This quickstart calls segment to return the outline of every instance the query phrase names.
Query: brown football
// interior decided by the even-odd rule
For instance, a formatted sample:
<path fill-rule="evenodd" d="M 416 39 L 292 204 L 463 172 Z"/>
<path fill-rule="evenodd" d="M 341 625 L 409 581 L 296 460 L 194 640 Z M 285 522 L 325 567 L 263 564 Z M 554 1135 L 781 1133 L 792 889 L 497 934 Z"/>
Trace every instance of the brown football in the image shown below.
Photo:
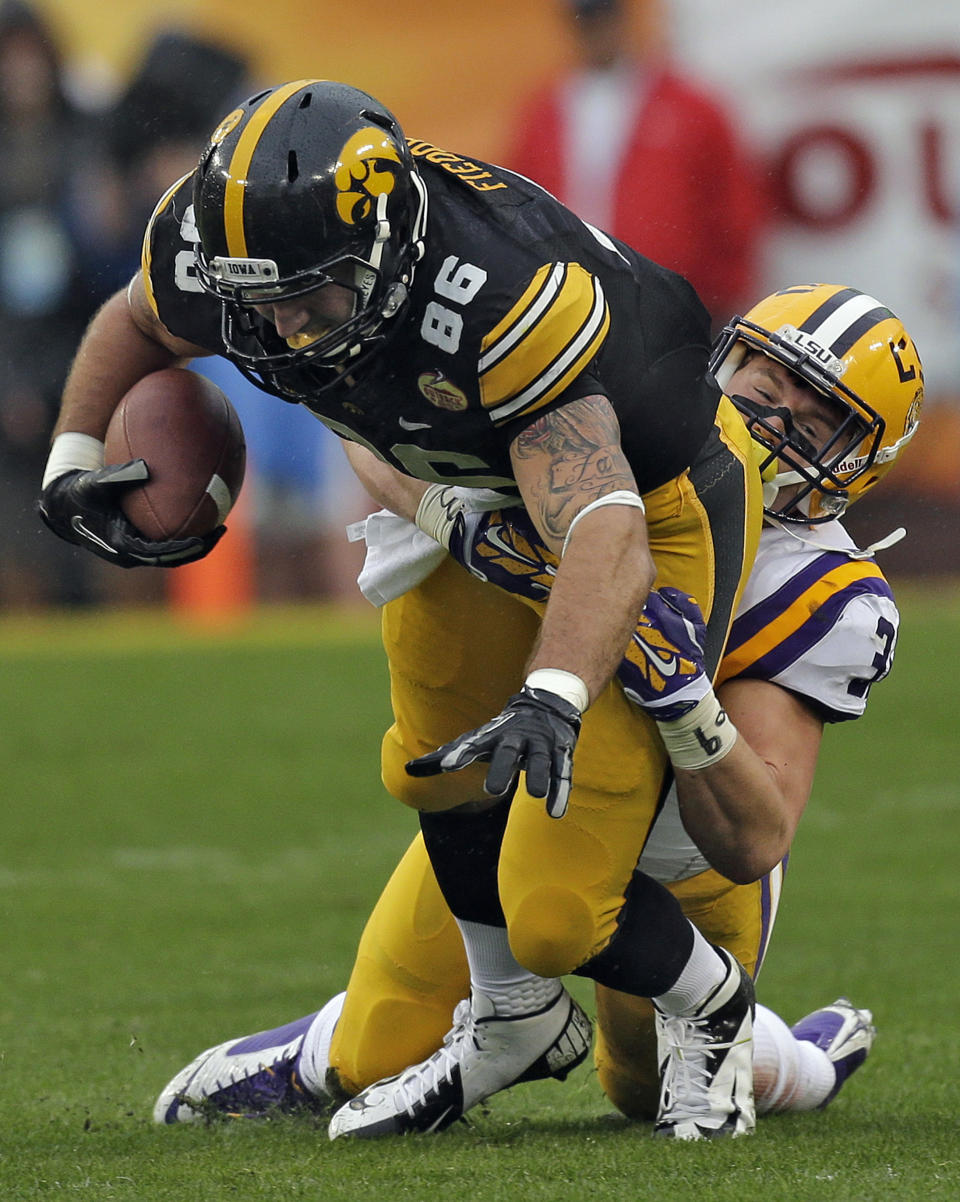
<path fill-rule="evenodd" d="M 240 421 L 232 405 L 218 385 L 187 369 L 171 368 L 148 374 L 131 388 L 113 414 L 105 439 L 105 461 L 109 466 L 142 457 L 151 473 L 148 480 L 123 492 L 121 502 L 122 511 L 142 535 L 156 541 L 204 535 L 223 523 L 239 494 L 245 472 L 245 441 Z"/>

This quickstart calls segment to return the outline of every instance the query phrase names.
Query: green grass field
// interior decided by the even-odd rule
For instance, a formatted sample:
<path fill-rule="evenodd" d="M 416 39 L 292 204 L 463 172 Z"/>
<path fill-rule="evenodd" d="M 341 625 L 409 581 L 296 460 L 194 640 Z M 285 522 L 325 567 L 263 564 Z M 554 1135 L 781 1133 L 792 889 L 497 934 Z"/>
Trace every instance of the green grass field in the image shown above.
<path fill-rule="evenodd" d="M 903 594 L 904 630 L 892 678 L 876 689 L 867 719 L 828 732 L 815 795 L 794 850 L 783 907 L 759 993 L 790 1021 L 843 992 L 873 1008 L 881 1034 L 870 1062 L 827 1112 L 763 1120 L 755 1138 L 718 1145 L 661 1146 L 647 1130 L 612 1117 L 588 1066 L 564 1084 L 529 1085 L 495 1098 L 469 1123 L 433 1139 L 329 1144 L 324 1124 L 303 1118 L 159 1130 L 149 1120 L 155 1094 L 202 1047 L 304 1014 L 344 985 L 362 922 L 414 824 L 383 792 L 377 772 L 378 739 L 387 717 L 385 674 L 373 620 L 302 611 L 266 612 L 242 628 L 216 633 L 175 626 L 164 617 L 115 615 L 0 624 L 4 816 L 0 879 L 4 982 L 0 1007 L 0 1197 L 154 1200 L 285 1199 L 417 1200 L 630 1199 L 780 1200 L 955 1199 L 960 1195 L 960 1036 L 957 839 L 960 604 L 954 595 Z M 573 989 L 589 1007 L 589 992 L 577 981 Z"/>

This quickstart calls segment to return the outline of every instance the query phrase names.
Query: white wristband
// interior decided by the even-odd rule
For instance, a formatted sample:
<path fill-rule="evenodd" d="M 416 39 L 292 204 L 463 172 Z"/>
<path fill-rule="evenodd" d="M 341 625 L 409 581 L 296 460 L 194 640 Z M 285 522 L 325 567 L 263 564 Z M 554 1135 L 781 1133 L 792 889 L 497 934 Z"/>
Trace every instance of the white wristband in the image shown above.
<path fill-rule="evenodd" d="M 53 442 L 43 475 L 42 488 L 45 489 L 52 481 L 72 470 L 98 470 L 104 466 L 104 443 L 90 435 L 77 432 L 65 432 L 58 435 Z"/>
<path fill-rule="evenodd" d="M 566 552 L 571 536 L 578 522 L 592 511 L 607 505 L 617 505 L 638 508 L 645 513 L 645 507 L 642 499 L 638 494 L 628 490 L 617 490 L 600 497 L 587 505 L 574 516 L 568 528 L 561 552 L 561 556 Z"/>
<path fill-rule="evenodd" d="M 451 485 L 432 484 L 427 488 L 420 501 L 415 517 L 416 524 L 421 530 L 449 550 L 450 538 L 455 521 L 463 508 L 463 501 L 456 494 Z"/>
<path fill-rule="evenodd" d="M 690 770 L 704 769 L 725 757 L 737 742 L 738 732 L 712 691 L 704 697 L 682 718 L 657 723 L 658 730 L 674 767 Z"/>
<path fill-rule="evenodd" d="M 585 683 L 579 676 L 566 670 L 551 668 L 543 668 L 532 671 L 526 678 L 525 687 L 550 691 L 571 703 L 582 713 L 589 706 L 589 692 Z"/>

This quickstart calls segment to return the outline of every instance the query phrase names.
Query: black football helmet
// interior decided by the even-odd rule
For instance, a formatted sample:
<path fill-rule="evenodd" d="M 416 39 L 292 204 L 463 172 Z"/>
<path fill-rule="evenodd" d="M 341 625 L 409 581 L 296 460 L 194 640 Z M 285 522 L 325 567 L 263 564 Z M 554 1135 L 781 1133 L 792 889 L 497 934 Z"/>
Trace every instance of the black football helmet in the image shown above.
<path fill-rule="evenodd" d="M 193 197 L 199 241 L 196 253 L 199 282 L 222 301 L 225 353 L 253 382 L 287 399 L 301 401 L 331 385 L 348 369 L 352 377 L 383 340 L 386 325 L 403 310 L 417 260 L 422 257 L 427 195 L 396 119 L 373 97 L 348 85 L 318 80 L 300 80 L 258 93 L 227 116 L 214 131 L 196 170 Z M 348 288 L 355 296 L 350 316 L 317 336 L 298 334 L 284 340 L 251 306 L 291 299 L 332 283 Z"/>

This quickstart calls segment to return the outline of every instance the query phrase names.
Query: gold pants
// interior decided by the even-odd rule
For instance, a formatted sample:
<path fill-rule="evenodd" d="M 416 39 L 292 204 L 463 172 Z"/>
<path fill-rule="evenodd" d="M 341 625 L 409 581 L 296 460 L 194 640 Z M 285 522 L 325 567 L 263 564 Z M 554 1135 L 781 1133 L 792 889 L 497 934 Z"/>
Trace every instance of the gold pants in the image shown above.
<path fill-rule="evenodd" d="M 653 722 L 627 700 L 618 684 L 611 682 L 586 712 L 574 759 L 573 785 L 566 815 L 559 821 L 547 817 L 542 799 L 531 798 L 520 784 L 511 807 L 499 862 L 500 896 L 513 955 L 528 970 L 550 978 L 569 973 L 600 952 L 613 936 L 626 889 L 656 812 L 667 761 Z M 483 797 L 484 764 L 452 774 L 418 779 L 406 775 L 404 763 L 487 721 L 521 685 L 539 625 L 537 609 L 476 580 L 450 560 L 416 588 L 384 607 L 383 638 L 389 661 L 394 722 L 383 739 L 382 768 L 386 789 L 403 802 L 421 810 L 444 810 Z M 657 569 L 656 587 L 670 584 L 694 595 L 708 621 L 710 670 L 715 672 L 738 600 L 753 560 L 761 524 L 760 485 L 743 421 L 727 401 L 722 402 L 712 441 L 693 469 L 644 497 L 651 549 Z M 407 855 L 386 892 L 364 936 L 333 1051 L 347 1085 L 367 1084 L 360 1051 L 351 1051 L 354 1006 L 364 1013 L 358 1029 L 372 1023 L 393 1039 L 401 1023 L 416 1032 L 421 1022 L 408 1013 L 424 1002 L 412 977 L 416 1005 L 402 1002 L 403 1017 L 383 1017 L 399 1001 L 390 974 L 369 968 L 381 955 L 376 945 L 398 923 L 396 943 L 402 947 L 404 927 L 411 920 L 411 891 L 419 901 L 414 909 L 428 925 L 443 912 L 438 893 L 420 914 L 420 900 L 432 895 L 423 871 L 411 873 Z M 403 1062 L 412 1064 L 438 1045 L 432 1014 L 422 1018 L 432 1041 Z M 437 1007 L 447 1029 L 452 1008 L 447 997 Z M 458 990 L 454 1002 L 467 993 L 462 963 Z"/>
<path fill-rule="evenodd" d="M 393 873 L 365 927 L 348 987 L 346 1002 L 331 1045 L 331 1062 L 346 1092 L 352 1094 L 423 1059 L 436 1050 L 450 1026 L 453 1008 L 469 992 L 469 974 L 460 932 L 438 888 L 423 842 L 418 834 Z M 630 1118 L 652 1118 L 657 1110 L 658 1076 L 651 1002 L 596 985 L 597 1037 L 594 1056 L 601 1085 L 612 1102 Z M 727 947 L 755 975 L 764 955 L 775 916 L 782 873 L 779 869 L 751 885 L 735 885 L 711 870 L 667 887 L 678 899 L 686 915 L 711 942 Z"/>

